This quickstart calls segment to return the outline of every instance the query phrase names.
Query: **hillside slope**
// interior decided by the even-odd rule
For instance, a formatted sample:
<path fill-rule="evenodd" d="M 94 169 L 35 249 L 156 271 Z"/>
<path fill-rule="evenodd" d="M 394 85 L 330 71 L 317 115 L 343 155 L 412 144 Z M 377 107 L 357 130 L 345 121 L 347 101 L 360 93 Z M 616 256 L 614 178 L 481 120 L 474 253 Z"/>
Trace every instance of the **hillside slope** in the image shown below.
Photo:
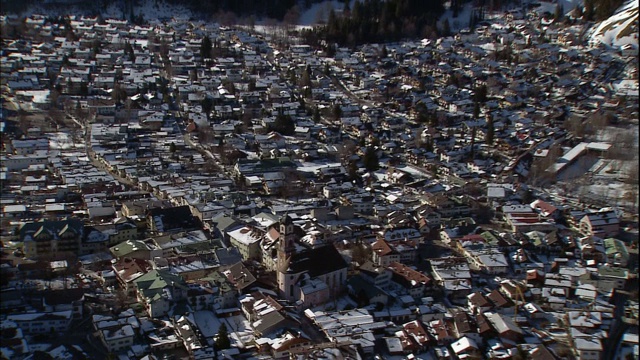
<path fill-rule="evenodd" d="M 596 47 L 599 43 L 618 48 L 626 44 L 631 44 L 637 51 L 638 47 L 638 32 L 639 0 L 627 0 L 610 18 L 594 25 L 590 31 L 589 44 Z"/>

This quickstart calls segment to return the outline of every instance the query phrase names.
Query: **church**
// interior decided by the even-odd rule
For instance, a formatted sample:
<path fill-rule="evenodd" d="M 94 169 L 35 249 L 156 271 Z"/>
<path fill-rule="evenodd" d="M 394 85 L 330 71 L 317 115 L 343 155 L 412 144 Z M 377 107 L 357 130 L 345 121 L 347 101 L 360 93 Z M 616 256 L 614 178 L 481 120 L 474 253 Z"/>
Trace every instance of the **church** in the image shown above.
<path fill-rule="evenodd" d="M 343 289 L 346 282 L 348 265 L 342 256 L 332 244 L 313 249 L 300 246 L 296 246 L 293 220 L 287 214 L 280 219 L 280 225 L 277 249 L 277 279 L 280 295 L 285 299 L 304 307 L 311 307 L 326 303 L 331 299 L 337 297 Z"/>

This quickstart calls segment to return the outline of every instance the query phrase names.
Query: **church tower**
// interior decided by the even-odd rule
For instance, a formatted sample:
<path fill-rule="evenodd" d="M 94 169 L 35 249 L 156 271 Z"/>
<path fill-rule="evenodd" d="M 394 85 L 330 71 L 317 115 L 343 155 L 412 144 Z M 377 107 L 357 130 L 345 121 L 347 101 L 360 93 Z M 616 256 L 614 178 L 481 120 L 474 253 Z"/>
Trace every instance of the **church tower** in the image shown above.
<path fill-rule="evenodd" d="M 288 215 L 284 215 L 280 220 L 279 236 L 277 250 L 277 277 L 279 290 L 286 300 L 294 300 L 294 292 L 296 277 L 289 270 L 289 265 L 291 258 L 295 251 L 294 230 L 292 219 Z"/>
<path fill-rule="evenodd" d="M 279 236 L 277 252 L 278 258 L 278 267 L 284 265 L 288 258 L 292 255 L 295 250 L 294 234 L 293 221 L 288 215 L 284 215 L 280 220 Z"/>

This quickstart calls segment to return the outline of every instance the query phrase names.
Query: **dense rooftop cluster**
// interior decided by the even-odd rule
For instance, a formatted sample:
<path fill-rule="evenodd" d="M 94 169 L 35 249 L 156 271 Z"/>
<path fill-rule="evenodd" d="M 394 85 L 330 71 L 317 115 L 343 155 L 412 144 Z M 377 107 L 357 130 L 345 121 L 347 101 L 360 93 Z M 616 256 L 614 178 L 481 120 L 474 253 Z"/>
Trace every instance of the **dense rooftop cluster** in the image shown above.
<path fill-rule="evenodd" d="M 568 26 L 531 12 L 511 11 L 448 37 L 334 49 L 331 57 L 323 51 L 253 29 L 176 18 L 137 26 L 122 20 L 88 17 L 2 16 L 2 122 L 2 199 L 2 355 L 17 360 L 45 352 L 54 359 L 95 358 L 109 354 L 120 359 L 306 358 L 473 358 L 588 359 L 638 353 L 637 230 L 638 173 L 637 140 L 638 94 L 637 48 L 584 47 L 582 25 Z"/>

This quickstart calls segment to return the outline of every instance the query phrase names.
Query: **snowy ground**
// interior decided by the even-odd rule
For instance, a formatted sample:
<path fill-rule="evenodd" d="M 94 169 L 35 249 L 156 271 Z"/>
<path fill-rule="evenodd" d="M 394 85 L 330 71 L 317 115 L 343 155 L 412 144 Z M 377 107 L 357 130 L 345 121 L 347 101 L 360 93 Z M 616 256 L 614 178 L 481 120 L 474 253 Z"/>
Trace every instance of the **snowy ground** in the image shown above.
<path fill-rule="evenodd" d="M 334 302 L 329 302 L 323 305 L 317 306 L 310 309 L 315 312 L 318 311 L 339 311 L 343 310 L 348 307 L 354 308 L 358 305 L 348 296 L 344 296 L 339 298 Z"/>
<path fill-rule="evenodd" d="M 249 321 L 245 319 L 245 317 L 241 315 L 237 315 L 231 317 L 221 318 L 220 321 L 224 322 L 229 330 L 229 336 L 233 347 L 244 348 L 252 343 L 254 339 L 253 331 L 252 330 Z"/>
<path fill-rule="evenodd" d="M 170 5 L 162 0 L 140 0 L 132 13 L 136 16 L 141 15 L 146 19 L 160 19 L 183 18 L 189 18 L 193 15 L 186 7 Z M 40 3 L 32 6 L 26 11 L 21 14 L 21 16 L 28 16 L 32 14 L 54 15 L 57 16 L 71 14 L 92 14 L 96 10 L 83 7 L 74 6 L 44 7 Z M 120 2 L 114 2 L 104 9 L 102 9 L 102 17 L 118 19 L 128 18 L 130 14 L 123 12 L 123 8 L 120 6 Z"/>
<path fill-rule="evenodd" d="M 49 140 L 49 145 L 50 149 L 55 150 L 64 150 L 71 149 L 75 148 L 77 144 L 75 144 L 68 133 L 58 132 L 48 134 Z M 79 144 L 83 147 L 85 145 Z"/>
<path fill-rule="evenodd" d="M 192 14 L 186 7 L 170 5 L 161 0 L 156 1 L 154 0 L 148 0 L 144 1 L 140 1 L 139 5 L 134 10 L 134 15 L 143 15 L 147 19 L 169 19 L 173 17 L 189 18 Z M 123 14 L 122 10 L 116 3 L 112 3 L 107 9 L 105 13 L 106 17 L 122 18 Z M 129 14 L 125 14 L 127 17 Z"/>
<path fill-rule="evenodd" d="M 594 46 L 600 42 L 615 47 L 619 47 L 626 44 L 631 44 L 638 51 L 638 30 L 639 0 L 627 0 L 621 8 L 610 18 L 594 26 L 590 32 L 590 43 Z"/>
<path fill-rule="evenodd" d="M 208 341 L 212 341 L 213 337 L 218 333 L 221 323 L 220 319 L 217 318 L 213 312 L 204 310 L 200 310 L 193 313 L 194 320 L 200 331 L 207 340 Z"/>
<path fill-rule="evenodd" d="M 332 9 L 338 15 L 342 13 L 344 8 L 344 2 L 341 0 L 332 0 L 330 1 L 324 1 L 314 4 L 308 9 L 307 9 L 302 12 L 298 21 L 298 25 L 309 26 L 326 23 L 329 14 Z M 351 0 L 350 6 L 352 9 L 356 0 Z"/>
<path fill-rule="evenodd" d="M 453 17 L 453 11 L 449 9 L 450 3 L 445 3 L 445 8 L 447 9 L 438 22 L 438 28 L 442 29 L 446 20 L 448 19 L 451 31 L 456 32 L 462 29 L 468 28 L 471 15 L 473 7 L 473 3 L 466 3 L 463 7 L 459 12 L 456 18 Z"/>

